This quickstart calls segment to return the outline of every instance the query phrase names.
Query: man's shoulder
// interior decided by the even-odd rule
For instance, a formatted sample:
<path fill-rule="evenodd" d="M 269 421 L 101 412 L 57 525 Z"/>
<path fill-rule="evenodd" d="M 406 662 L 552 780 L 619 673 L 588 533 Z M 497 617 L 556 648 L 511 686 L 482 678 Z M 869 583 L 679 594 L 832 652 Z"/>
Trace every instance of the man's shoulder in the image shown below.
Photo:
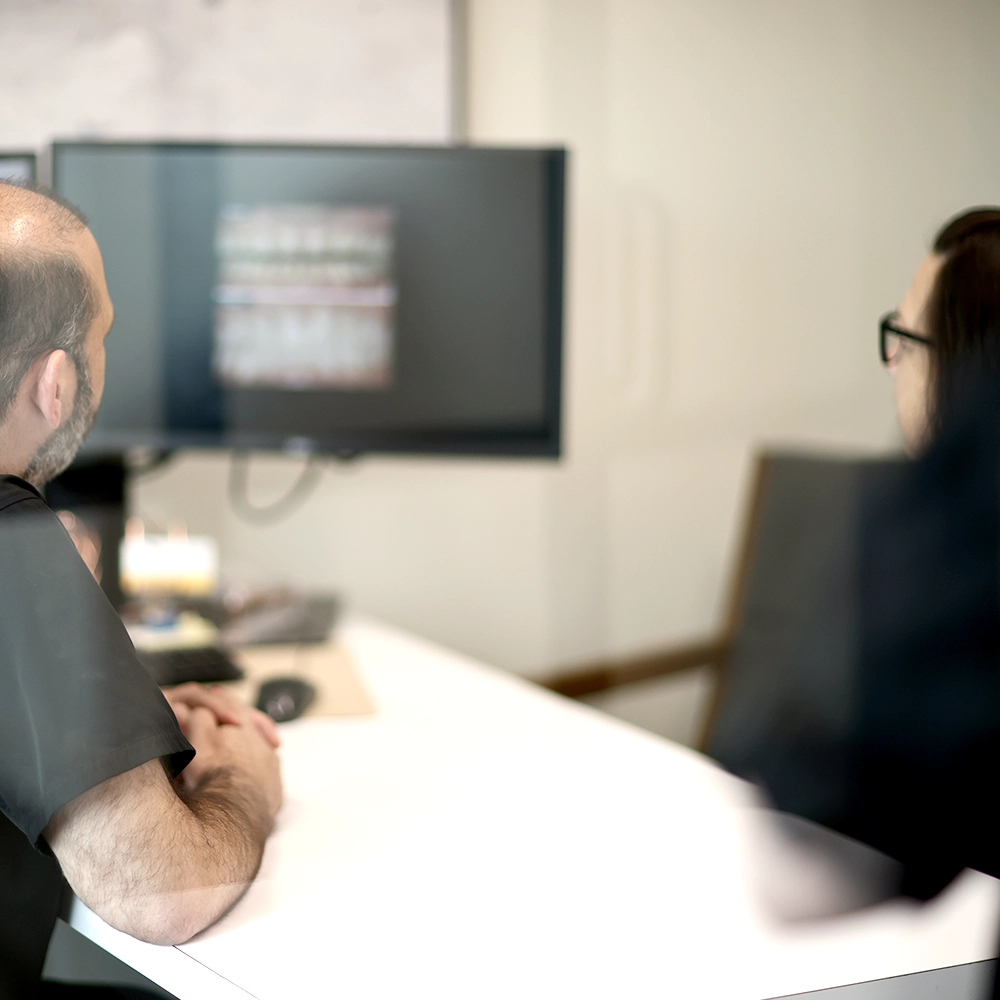
<path fill-rule="evenodd" d="M 13 475 L 0 474 L 0 517 L 5 514 L 48 510 L 44 500 L 38 490 L 25 480 Z"/>

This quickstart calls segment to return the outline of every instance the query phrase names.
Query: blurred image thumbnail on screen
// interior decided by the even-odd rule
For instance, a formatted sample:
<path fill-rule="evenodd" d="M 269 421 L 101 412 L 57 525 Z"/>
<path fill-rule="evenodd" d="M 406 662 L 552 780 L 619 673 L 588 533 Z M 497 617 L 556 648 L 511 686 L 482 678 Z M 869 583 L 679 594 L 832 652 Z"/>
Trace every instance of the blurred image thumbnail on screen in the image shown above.
<path fill-rule="evenodd" d="M 397 291 L 393 276 L 395 212 L 385 207 L 312 204 L 224 205 L 217 221 L 215 241 L 218 279 L 215 287 L 214 374 L 224 386 L 330 391 L 387 389 L 392 385 Z"/>

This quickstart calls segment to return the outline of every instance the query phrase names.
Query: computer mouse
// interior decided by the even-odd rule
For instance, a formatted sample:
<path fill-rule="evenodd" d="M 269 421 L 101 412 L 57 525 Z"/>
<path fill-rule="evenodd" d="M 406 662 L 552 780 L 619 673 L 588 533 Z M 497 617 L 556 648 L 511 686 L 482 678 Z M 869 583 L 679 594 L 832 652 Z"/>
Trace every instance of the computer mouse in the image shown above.
<path fill-rule="evenodd" d="M 277 723 L 292 721 L 302 715 L 315 698 L 316 690 L 311 684 L 299 678 L 291 677 L 282 677 L 269 680 L 261 684 L 256 703 L 256 707 L 270 716 Z"/>

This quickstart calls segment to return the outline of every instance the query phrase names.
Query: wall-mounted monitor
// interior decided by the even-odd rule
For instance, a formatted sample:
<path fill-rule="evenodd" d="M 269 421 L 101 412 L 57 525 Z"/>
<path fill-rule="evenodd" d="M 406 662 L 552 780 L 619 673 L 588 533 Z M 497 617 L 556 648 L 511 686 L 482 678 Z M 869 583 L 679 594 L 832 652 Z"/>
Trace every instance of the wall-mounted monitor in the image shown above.
<path fill-rule="evenodd" d="M 140 446 L 281 449 L 349 454 L 368 451 L 556 456 L 560 446 L 565 151 L 452 147 L 377 147 L 61 142 L 52 147 L 55 189 L 83 209 L 101 248 L 117 320 L 108 341 L 106 391 L 89 449 L 104 451 Z"/>
<path fill-rule="evenodd" d="M 19 183 L 31 182 L 36 179 L 37 162 L 35 154 L 30 152 L 16 152 L 0 150 L 0 181 L 13 181 Z"/>

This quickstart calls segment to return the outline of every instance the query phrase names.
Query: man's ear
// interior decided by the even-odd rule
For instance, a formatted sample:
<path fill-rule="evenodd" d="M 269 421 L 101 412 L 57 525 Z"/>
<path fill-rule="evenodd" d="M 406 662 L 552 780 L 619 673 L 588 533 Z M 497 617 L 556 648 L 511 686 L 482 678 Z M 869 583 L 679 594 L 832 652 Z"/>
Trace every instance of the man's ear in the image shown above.
<path fill-rule="evenodd" d="M 49 427 L 54 430 L 60 426 L 65 412 L 68 412 L 69 396 L 73 388 L 72 383 L 75 372 L 64 350 L 54 350 L 43 359 L 32 396 L 36 406 Z"/>

